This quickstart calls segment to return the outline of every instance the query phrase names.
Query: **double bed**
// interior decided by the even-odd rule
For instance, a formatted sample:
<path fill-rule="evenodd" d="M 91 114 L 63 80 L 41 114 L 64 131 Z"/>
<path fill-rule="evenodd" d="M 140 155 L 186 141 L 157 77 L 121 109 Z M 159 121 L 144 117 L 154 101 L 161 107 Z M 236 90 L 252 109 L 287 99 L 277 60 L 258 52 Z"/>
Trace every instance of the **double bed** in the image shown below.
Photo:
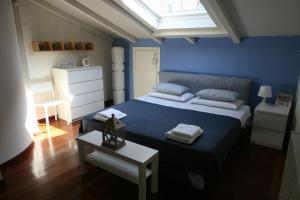
<path fill-rule="evenodd" d="M 245 103 L 237 110 L 226 109 L 193 104 L 189 101 L 185 102 L 179 102 L 152 97 L 145 95 L 112 107 L 127 114 L 122 120 L 126 125 L 126 139 L 159 150 L 160 158 L 160 163 L 166 164 L 172 167 L 193 173 L 200 174 L 206 178 L 219 175 L 222 170 L 222 164 L 225 159 L 237 140 L 251 115 L 248 103 L 251 80 L 247 79 L 201 74 L 193 74 L 174 72 L 160 72 L 160 82 L 166 82 L 179 84 L 190 88 L 192 92 L 196 93 L 200 89 L 210 88 L 225 89 L 239 92 Z M 171 140 L 166 137 L 165 133 L 173 128 L 179 123 L 183 123 L 197 125 L 203 129 L 204 133 L 191 144 L 185 144 Z M 83 133 L 95 130 L 101 130 L 101 123 L 93 118 L 94 114 L 86 116 L 83 120 Z"/>

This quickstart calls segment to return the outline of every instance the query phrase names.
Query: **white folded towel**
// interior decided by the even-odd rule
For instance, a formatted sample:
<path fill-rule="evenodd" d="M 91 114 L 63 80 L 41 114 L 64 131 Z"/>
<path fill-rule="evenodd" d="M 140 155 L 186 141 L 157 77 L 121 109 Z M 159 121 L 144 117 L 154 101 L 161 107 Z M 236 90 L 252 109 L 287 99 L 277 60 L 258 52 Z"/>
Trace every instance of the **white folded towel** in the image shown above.
<path fill-rule="evenodd" d="M 189 138 L 185 137 L 181 137 L 176 135 L 170 131 L 166 133 L 167 138 L 171 139 L 172 140 L 188 144 L 190 144 L 194 142 L 194 140 L 202 134 L 200 131 L 196 133 L 193 137 Z"/>
<path fill-rule="evenodd" d="M 185 124 L 181 123 L 174 128 L 166 133 L 167 138 L 180 142 L 184 143 L 189 144 L 193 143 L 196 138 L 203 134 L 203 130 L 199 127 L 194 125 Z"/>
<path fill-rule="evenodd" d="M 176 126 L 176 127 L 171 130 L 172 134 L 180 137 L 184 137 L 188 139 L 190 139 L 194 137 L 195 135 L 202 134 L 203 132 L 203 131 L 200 127 L 193 125 L 185 124 L 181 123 Z"/>
<path fill-rule="evenodd" d="M 111 115 L 114 114 L 114 117 L 118 119 L 121 119 L 127 116 L 127 114 L 113 108 L 110 108 L 99 112 L 93 116 L 94 119 L 102 121 L 105 121 L 113 116 Z"/>

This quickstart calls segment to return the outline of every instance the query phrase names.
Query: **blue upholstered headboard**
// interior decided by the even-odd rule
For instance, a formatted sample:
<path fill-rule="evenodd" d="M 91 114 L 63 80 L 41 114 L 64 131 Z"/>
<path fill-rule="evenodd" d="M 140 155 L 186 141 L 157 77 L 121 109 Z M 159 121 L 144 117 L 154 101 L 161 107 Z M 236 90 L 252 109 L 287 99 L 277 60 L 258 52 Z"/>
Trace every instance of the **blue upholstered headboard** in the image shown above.
<path fill-rule="evenodd" d="M 251 83 L 251 79 L 238 78 L 234 77 L 223 76 L 204 74 L 185 73 L 181 72 L 170 72 L 164 71 L 166 72 L 159 72 L 159 80 L 162 84 L 162 82 L 167 82 L 179 84 L 187 87 L 191 89 L 195 93 L 201 89 L 205 89 L 209 88 L 230 90 L 239 92 L 243 96 L 241 97 L 245 102 L 247 105 L 249 102 Z"/>

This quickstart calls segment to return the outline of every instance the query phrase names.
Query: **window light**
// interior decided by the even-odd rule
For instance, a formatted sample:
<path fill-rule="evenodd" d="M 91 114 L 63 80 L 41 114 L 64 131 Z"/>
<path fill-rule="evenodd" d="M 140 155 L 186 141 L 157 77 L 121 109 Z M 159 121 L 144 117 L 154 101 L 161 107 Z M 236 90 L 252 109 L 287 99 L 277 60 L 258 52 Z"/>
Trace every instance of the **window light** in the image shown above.
<path fill-rule="evenodd" d="M 172 16 L 180 14 L 200 13 L 206 13 L 206 11 L 202 4 L 201 4 L 199 0 L 141 0 L 144 4 L 150 8 L 153 12 L 160 16 Z"/>
<path fill-rule="evenodd" d="M 126 7 L 130 9 L 132 13 L 148 25 L 153 29 L 160 30 L 173 29 L 171 30 L 202 28 L 214 28 L 217 26 L 208 14 L 203 6 L 199 0 L 120 0 Z"/>

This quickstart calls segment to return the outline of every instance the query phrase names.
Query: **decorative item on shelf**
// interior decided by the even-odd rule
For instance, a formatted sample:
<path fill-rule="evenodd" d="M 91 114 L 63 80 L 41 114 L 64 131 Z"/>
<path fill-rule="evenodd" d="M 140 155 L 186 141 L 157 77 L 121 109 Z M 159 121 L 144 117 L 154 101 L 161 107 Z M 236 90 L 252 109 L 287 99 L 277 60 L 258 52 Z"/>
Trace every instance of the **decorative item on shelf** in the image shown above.
<path fill-rule="evenodd" d="M 43 52 L 60 51 L 90 51 L 94 50 L 94 46 L 92 42 L 74 42 L 56 41 L 32 41 L 32 46 L 33 52 L 40 52 L 45 51 Z"/>
<path fill-rule="evenodd" d="M 82 66 L 87 67 L 91 66 L 90 65 L 90 59 L 88 58 L 83 58 L 82 61 Z"/>
<path fill-rule="evenodd" d="M 74 44 L 75 50 L 84 50 L 84 46 L 82 42 L 75 42 Z"/>
<path fill-rule="evenodd" d="M 266 104 L 266 98 L 272 97 L 272 90 L 271 86 L 266 85 L 262 85 L 259 90 L 258 96 L 263 98 L 263 99 L 260 104 Z"/>
<path fill-rule="evenodd" d="M 279 93 L 276 96 L 276 105 L 283 105 L 287 106 L 291 105 L 293 97 L 291 94 Z"/>
<path fill-rule="evenodd" d="M 69 62 L 71 63 L 60 64 L 60 66 L 59 67 L 63 69 L 71 69 L 75 66 L 75 62 Z"/>
<path fill-rule="evenodd" d="M 103 123 L 102 130 L 102 145 L 111 149 L 116 150 L 117 150 L 126 145 L 125 140 L 125 124 L 123 123 L 119 120 L 112 114 L 112 117 L 107 120 Z"/>
<path fill-rule="evenodd" d="M 62 42 L 51 42 L 52 47 L 52 51 L 62 51 L 64 47 Z"/>

